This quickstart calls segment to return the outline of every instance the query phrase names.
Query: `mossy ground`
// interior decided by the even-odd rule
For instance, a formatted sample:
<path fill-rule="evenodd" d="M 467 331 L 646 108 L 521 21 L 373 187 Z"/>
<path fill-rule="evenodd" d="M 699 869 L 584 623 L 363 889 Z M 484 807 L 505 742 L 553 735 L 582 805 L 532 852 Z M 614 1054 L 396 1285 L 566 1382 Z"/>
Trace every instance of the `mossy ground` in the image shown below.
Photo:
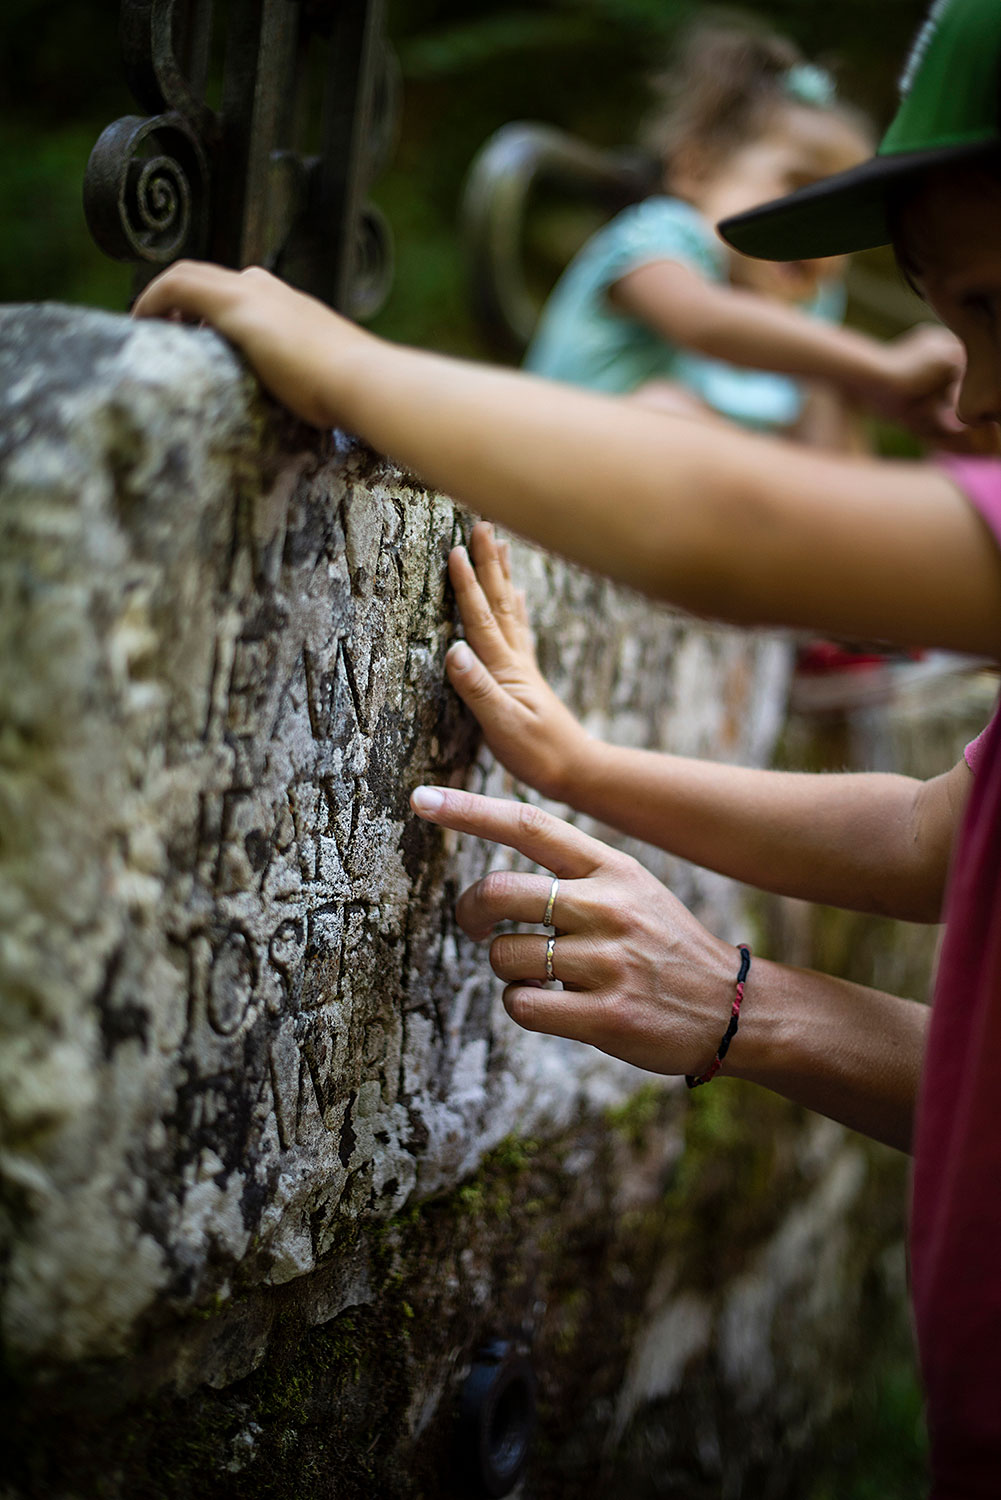
<path fill-rule="evenodd" d="M 236 1500 L 465 1499 L 474 1492 L 455 1466 L 454 1404 L 468 1361 L 488 1338 L 504 1337 L 529 1351 L 538 1380 L 539 1427 L 524 1495 L 532 1500 L 574 1500 L 608 1495 L 718 1497 L 723 1474 L 745 1482 L 739 1493 L 803 1500 L 871 1500 L 873 1487 L 846 1488 L 851 1471 L 887 1477 L 881 1500 L 911 1492 L 890 1487 L 894 1463 L 907 1477 L 920 1471 L 923 1450 L 899 1339 L 884 1360 L 868 1336 L 893 1325 L 894 1315 L 878 1277 L 863 1278 L 852 1308 L 868 1339 L 845 1338 L 845 1368 L 832 1371 L 835 1416 L 815 1425 L 798 1413 L 798 1452 L 761 1415 L 735 1420 L 712 1355 L 692 1361 L 681 1394 L 638 1414 L 617 1446 L 608 1437 L 634 1342 L 645 1324 L 651 1285 L 667 1264 L 677 1285 L 712 1302 L 745 1268 L 804 1188 L 800 1154 L 801 1122 L 792 1106 L 759 1091 L 730 1083 L 685 1098 L 651 1086 L 602 1120 L 556 1144 L 508 1139 L 459 1190 L 406 1211 L 388 1224 L 350 1228 L 330 1260 L 366 1265 L 372 1300 L 313 1327 L 307 1287 L 274 1289 L 268 1353 L 258 1369 L 231 1385 L 181 1396 L 167 1386 L 129 1402 L 129 1382 L 136 1365 L 99 1372 L 89 1393 L 79 1380 L 22 1397 L 9 1473 L 14 1495 L 30 1500 Z M 876 1153 L 865 1193 L 873 1245 L 893 1236 L 894 1164 Z M 259 1315 L 257 1292 L 240 1305 L 207 1310 L 201 1329 Z M 621 1206 L 624 1189 L 658 1163 L 641 1201 Z M 703 1437 L 710 1426 L 724 1433 L 723 1451 L 706 1459 Z M 160 1331 L 141 1358 L 150 1364 Z"/>

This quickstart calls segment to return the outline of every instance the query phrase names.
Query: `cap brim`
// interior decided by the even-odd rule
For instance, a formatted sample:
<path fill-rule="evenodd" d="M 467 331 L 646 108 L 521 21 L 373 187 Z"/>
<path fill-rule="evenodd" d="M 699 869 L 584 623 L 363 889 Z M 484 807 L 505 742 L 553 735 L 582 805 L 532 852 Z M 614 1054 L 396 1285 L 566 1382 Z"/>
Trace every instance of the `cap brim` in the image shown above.
<path fill-rule="evenodd" d="M 722 221 L 716 226 L 722 239 L 747 256 L 778 261 L 806 260 L 846 254 L 891 242 L 890 206 L 900 189 L 931 168 L 975 159 L 998 153 L 998 140 L 988 142 L 875 157 L 853 169 L 822 180 L 783 197 Z"/>

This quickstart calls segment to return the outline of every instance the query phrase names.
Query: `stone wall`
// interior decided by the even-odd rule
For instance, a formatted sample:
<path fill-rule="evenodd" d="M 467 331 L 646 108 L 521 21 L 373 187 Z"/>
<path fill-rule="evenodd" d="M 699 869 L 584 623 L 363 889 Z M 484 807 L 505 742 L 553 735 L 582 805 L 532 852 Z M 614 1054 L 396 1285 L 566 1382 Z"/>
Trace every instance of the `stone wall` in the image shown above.
<path fill-rule="evenodd" d="M 450 910 L 464 884 L 507 856 L 433 830 L 408 814 L 408 791 L 424 779 L 521 794 L 478 747 L 473 725 L 443 682 L 442 660 L 456 623 L 443 564 L 469 518 L 353 441 L 300 429 L 267 403 L 215 334 L 48 306 L 0 312 L 0 965 L 7 1402 L 18 1423 L 9 1497 L 440 1496 L 475 1492 L 456 1468 L 455 1400 L 478 1349 L 497 1336 L 534 1363 L 541 1427 L 522 1495 L 734 1494 L 767 1473 L 770 1494 L 793 1494 L 817 1432 L 843 1399 L 868 1326 L 899 1305 L 900 1163 L 762 1094 L 730 1084 L 692 1096 L 581 1046 L 519 1032 L 505 1017 L 484 955 L 457 932 Z M 550 680 L 591 726 L 621 741 L 762 764 L 781 721 L 788 653 L 781 642 L 694 625 L 520 545 L 515 550 Z M 737 939 L 750 919 L 740 889 L 647 850 L 645 858 L 721 936 Z"/>

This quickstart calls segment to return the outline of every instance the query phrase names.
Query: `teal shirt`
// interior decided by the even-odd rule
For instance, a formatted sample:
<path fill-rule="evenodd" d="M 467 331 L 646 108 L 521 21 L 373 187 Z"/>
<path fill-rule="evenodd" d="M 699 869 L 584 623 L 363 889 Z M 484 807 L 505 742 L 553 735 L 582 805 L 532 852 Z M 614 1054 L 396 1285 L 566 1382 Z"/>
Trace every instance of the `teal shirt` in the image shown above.
<path fill-rule="evenodd" d="M 628 394 L 653 378 L 675 381 L 718 412 L 743 425 L 764 430 L 794 424 L 803 409 L 801 382 L 774 372 L 749 369 L 692 353 L 673 345 L 642 322 L 614 310 L 607 295 L 614 283 L 639 266 L 661 260 L 678 261 L 713 283 L 728 284 L 727 250 L 695 208 L 676 197 L 654 196 L 625 210 L 589 240 L 564 272 L 547 303 L 525 358 L 526 369 L 550 378 L 615 394 Z M 840 322 L 845 307 L 842 287 L 831 282 L 803 310 L 828 322 Z"/>

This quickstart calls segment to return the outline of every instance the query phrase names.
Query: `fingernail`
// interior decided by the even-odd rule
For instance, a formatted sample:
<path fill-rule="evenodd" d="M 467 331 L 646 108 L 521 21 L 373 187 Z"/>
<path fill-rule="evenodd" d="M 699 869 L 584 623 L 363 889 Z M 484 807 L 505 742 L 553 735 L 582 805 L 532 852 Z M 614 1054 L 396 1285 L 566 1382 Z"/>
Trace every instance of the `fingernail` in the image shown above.
<path fill-rule="evenodd" d="M 445 799 L 444 794 L 440 788 L 429 786 L 420 786 L 414 790 L 411 796 L 411 804 L 415 810 L 421 813 L 433 813 L 441 809 Z"/>
<path fill-rule="evenodd" d="M 473 653 L 465 641 L 458 641 L 450 648 L 448 655 L 453 666 L 461 672 L 468 671 L 473 665 Z"/>

